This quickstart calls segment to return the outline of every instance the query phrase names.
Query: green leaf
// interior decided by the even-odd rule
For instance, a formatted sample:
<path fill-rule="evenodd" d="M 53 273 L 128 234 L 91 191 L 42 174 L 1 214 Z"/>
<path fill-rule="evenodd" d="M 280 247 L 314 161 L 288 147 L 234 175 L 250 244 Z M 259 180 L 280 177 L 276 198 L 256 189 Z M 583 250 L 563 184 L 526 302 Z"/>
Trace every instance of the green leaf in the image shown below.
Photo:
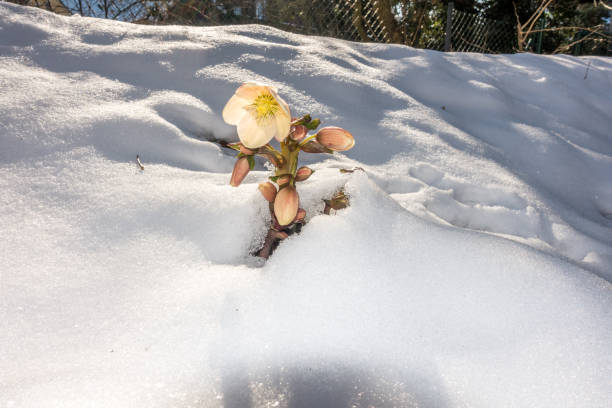
<path fill-rule="evenodd" d="M 321 123 L 319 119 L 318 118 L 312 120 L 307 123 L 304 124 L 304 126 L 310 130 L 315 130 L 320 124 Z"/>
<path fill-rule="evenodd" d="M 248 155 L 250 156 L 246 156 L 248 161 L 250 170 L 254 170 L 253 169 L 255 165 L 255 161 L 253 155 Z"/>
<path fill-rule="evenodd" d="M 292 126 L 303 125 L 311 121 L 311 116 L 308 114 L 307 114 L 302 117 L 292 122 L 291 123 Z"/>

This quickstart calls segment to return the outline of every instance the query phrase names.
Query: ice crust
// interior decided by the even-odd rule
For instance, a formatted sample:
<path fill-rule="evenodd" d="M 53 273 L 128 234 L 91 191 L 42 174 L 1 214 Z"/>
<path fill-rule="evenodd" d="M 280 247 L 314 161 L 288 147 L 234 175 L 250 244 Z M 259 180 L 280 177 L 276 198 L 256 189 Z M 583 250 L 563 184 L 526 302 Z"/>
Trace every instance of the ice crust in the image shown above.
<path fill-rule="evenodd" d="M 36 9 L 1 3 L 0 8 L 0 191 L 0 407 L 196 406 L 201 407 L 608 407 L 612 405 L 612 218 L 612 62 L 607 58 L 557 56 L 442 53 L 393 45 L 351 43 L 327 38 L 301 36 L 253 25 L 206 28 L 141 26 L 79 17 L 61 17 Z M 326 124 L 346 127 L 356 136 L 356 147 L 342 155 L 304 157 L 316 173 L 299 187 L 308 222 L 300 235 L 288 238 L 265 265 L 249 255 L 266 234 L 267 206 L 256 187 L 270 175 L 261 162 L 238 189 L 227 185 L 234 158 L 210 140 L 234 138 L 235 130 L 220 119 L 221 110 L 238 85 L 251 79 L 276 84 L 296 115 L 312 112 Z M 344 185 L 352 206 L 331 216 L 322 215 L 322 200 Z M 134 161 L 137 153 L 146 167 L 141 172 Z M 343 175 L 337 168 L 365 168 Z"/>

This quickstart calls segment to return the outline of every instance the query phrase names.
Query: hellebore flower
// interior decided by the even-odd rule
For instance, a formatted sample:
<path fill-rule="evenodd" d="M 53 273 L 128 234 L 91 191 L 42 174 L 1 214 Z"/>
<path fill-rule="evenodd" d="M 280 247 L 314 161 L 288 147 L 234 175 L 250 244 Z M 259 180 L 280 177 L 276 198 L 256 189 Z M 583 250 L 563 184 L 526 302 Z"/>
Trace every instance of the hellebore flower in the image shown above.
<path fill-rule="evenodd" d="M 316 140 L 323 146 L 335 151 L 345 151 L 351 149 L 355 143 L 353 136 L 347 131 L 338 127 L 326 127 L 319 130 L 319 131 L 316 135 Z"/>
<path fill-rule="evenodd" d="M 298 211 L 299 197 L 295 187 L 291 186 L 283 187 L 277 194 L 274 203 L 274 213 L 279 224 L 283 226 L 289 225 L 296 217 Z"/>
<path fill-rule="evenodd" d="M 250 170 L 250 164 L 247 156 L 243 156 L 236 161 L 231 177 L 230 181 L 230 185 L 234 187 L 239 186 Z"/>
<path fill-rule="evenodd" d="M 223 111 L 223 118 L 229 125 L 236 125 L 239 138 L 246 148 L 253 149 L 266 145 L 272 138 L 276 138 L 280 143 L 289 135 L 291 119 L 289 107 L 285 101 L 277 94 L 277 89 L 271 86 L 255 83 L 246 83 L 239 87 L 227 103 Z"/>

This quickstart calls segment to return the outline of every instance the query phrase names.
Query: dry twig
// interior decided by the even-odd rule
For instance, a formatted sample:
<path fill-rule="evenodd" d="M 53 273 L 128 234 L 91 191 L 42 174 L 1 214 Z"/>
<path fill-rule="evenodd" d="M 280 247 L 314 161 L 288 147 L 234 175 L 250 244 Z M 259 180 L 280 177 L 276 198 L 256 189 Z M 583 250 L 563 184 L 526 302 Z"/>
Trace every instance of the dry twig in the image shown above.
<path fill-rule="evenodd" d="M 136 162 L 142 172 L 145 169 L 140 159 L 139 155 L 137 155 L 136 158 Z"/>

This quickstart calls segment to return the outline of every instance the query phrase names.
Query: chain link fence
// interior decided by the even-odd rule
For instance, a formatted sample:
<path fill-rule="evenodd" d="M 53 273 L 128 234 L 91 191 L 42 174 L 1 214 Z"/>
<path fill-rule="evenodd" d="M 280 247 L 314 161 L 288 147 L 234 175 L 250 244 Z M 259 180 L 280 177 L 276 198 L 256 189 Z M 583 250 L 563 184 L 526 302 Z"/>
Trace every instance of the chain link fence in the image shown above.
<path fill-rule="evenodd" d="M 413 47 L 447 51 L 487 53 L 512 53 L 517 51 L 516 20 L 510 15 L 504 20 L 489 19 L 478 13 L 467 12 L 454 8 L 452 2 L 447 5 L 429 0 L 399 2 L 390 0 L 8 0 L 21 4 L 39 7 L 62 14 L 77 14 L 148 24 L 211 25 L 240 24 L 264 24 L 299 34 L 326 36 L 352 41 L 402 44 Z M 608 53 L 612 52 L 612 35 L 605 36 L 577 32 L 577 40 L 580 35 L 588 37 L 569 50 L 578 56 L 598 46 L 609 49 Z M 533 48 L 534 38 L 529 37 L 533 40 L 528 44 L 526 50 L 539 51 Z"/>
<path fill-rule="evenodd" d="M 475 13 L 469 13 L 454 9 L 451 5 L 450 22 L 450 28 L 445 34 L 445 38 L 432 41 L 427 48 L 439 50 L 462 52 L 493 53 L 511 53 L 516 51 L 516 29 L 513 22 L 506 20 L 497 20 L 489 19 Z"/>
<path fill-rule="evenodd" d="M 254 23 L 270 25 L 284 30 L 302 34 L 328 36 L 352 41 L 390 43 L 399 43 L 420 48 L 439 50 L 445 50 L 445 43 L 450 40 L 450 51 L 492 53 L 510 53 L 516 50 L 516 39 L 515 28 L 513 22 L 488 19 L 478 14 L 465 12 L 449 7 L 450 27 L 445 30 L 443 26 L 434 25 L 425 29 L 419 24 L 418 10 L 410 10 L 402 14 L 402 10 L 393 10 L 393 22 L 389 23 L 381 2 L 374 0 L 313 0 L 306 2 L 299 0 L 284 0 L 284 8 L 290 11 L 283 16 L 280 8 L 272 8 L 269 0 L 265 2 L 266 6 L 262 15 L 241 19 L 245 23 Z M 435 10 L 423 10 L 434 14 Z M 292 9 L 291 2 L 297 7 Z"/>

